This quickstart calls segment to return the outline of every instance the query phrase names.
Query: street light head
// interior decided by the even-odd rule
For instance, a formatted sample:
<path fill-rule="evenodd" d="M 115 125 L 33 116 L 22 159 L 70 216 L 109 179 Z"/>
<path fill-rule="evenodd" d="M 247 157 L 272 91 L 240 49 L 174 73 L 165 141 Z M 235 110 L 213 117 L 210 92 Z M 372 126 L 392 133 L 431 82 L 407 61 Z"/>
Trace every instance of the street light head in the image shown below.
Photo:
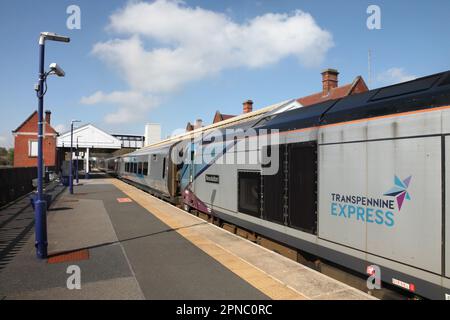
<path fill-rule="evenodd" d="M 54 41 L 63 42 L 67 43 L 70 42 L 70 38 L 65 36 L 59 35 L 55 33 L 49 32 L 41 32 L 40 37 L 40 41 L 43 45 L 43 41 L 48 40 Z"/>
<path fill-rule="evenodd" d="M 51 63 L 49 67 L 50 69 L 49 74 L 54 74 L 60 77 L 64 77 L 65 76 L 65 72 L 64 71 L 59 65 L 55 63 Z"/>

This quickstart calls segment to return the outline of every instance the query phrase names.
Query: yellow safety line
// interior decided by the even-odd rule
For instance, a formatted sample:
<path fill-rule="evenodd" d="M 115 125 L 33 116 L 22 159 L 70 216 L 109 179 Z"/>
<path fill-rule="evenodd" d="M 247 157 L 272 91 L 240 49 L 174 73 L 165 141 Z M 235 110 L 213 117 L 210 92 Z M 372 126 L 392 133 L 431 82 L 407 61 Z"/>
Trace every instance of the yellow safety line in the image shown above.
<path fill-rule="evenodd" d="M 111 183 L 164 223 L 173 229 L 179 234 L 189 241 L 227 268 L 254 287 L 272 299 L 279 300 L 303 300 L 308 298 L 291 288 L 239 257 L 224 249 L 208 239 L 200 235 L 193 229 L 181 228 L 187 226 L 182 224 L 165 211 L 169 205 L 138 189 L 119 180 L 115 179 Z"/>

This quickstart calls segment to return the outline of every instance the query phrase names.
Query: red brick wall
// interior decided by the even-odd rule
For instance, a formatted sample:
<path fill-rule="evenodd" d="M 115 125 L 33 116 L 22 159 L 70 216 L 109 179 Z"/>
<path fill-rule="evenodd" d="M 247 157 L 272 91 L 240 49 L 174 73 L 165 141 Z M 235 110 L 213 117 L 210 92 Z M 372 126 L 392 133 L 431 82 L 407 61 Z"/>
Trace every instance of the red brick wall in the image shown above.
<path fill-rule="evenodd" d="M 14 167 L 24 167 L 37 166 L 37 157 L 29 157 L 29 140 L 37 140 L 37 135 L 19 135 L 15 137 L 14 165 Z M 43 152 L 44 150 L 44 162 L 45 166 L 56 166 L 56 138 L 54 137 L 46 136 L 44 139 Z"/>
<path fill-rule="evenodd" d="M 14 149 L 14 167 L 28 167 L 37 166 L 37 157 L 29 157 L 29 140 L 37 140 L 37 113 L 35 113 L 27 122 L 23 124 L 17 132 L 15 138 Z M 45 126 L 45 131 L 46 135 L 44 139 L 43 149 L 44 155 L 44 166 L 56 166 L 56 136 L 52 136 L 55 132 L 53 128 L 46 123 Z"/>
<path fill-rule="evenodd" d="M 352 94 L 362 93 L 368 91 L 368 88 L 364 82 L 365 81 L 359 81 L 354 89 L 353 88 Z"/>

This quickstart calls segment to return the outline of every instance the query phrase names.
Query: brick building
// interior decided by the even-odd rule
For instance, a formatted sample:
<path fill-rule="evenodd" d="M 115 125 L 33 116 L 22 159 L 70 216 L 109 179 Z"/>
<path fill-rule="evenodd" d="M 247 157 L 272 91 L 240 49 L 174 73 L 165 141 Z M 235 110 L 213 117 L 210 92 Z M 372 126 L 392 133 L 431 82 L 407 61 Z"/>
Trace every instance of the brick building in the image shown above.
<path fill-rule="evenodd" d="M 361 93 L 368 91 L 368 88 L 365 82 L 361 76 L 357 76 L 352 83 L 347 84 L 340 86 L 338 84 L 338 78 L 339 72 L 335 69 L 327 69 L 322 72 L 322 91 L 298 99 L 297 101 L 303 105 L 301 106 L 308 106 L 319 103 L 329 100 L 337 99 L 356 94 Z"/>
<path fill-rule="evenodd" d="M 37 137 L 38 125 L 38 115 L 36 110 L 15 130 L 13 131 L 14 141 L 14 167 L 37 167 L 37 163 L 38 141 Z M 44 156 L 44 165 L 48 167 L 55 167 L 57 162 L 56 141 L 58 134 L 50 125 L 51 117 L 51 111 L 45 111 L 44 132 L 43 150 Z"/>
<path fill-rule="evenodd" d="M 297 102 L 301 104 L 301 106 L 305 107 L 330 100 L 339 99 L 348 96 L 368 91 L 368 88 L 363 78 L 360 76 L 355 77 L 352 83 L 350 83 L 339 86 L 338 76 L 339 72 L 335 69 L 328 68 L 321 73 L 322 77 L 322 90 L 316 93 L 306 96 L 297 99 Z M 217 110 L 213 119 L 213 124 L 235 117 L 237 115 L 223 114 L 218 110 Z M 248 100 L 243 103 L 242 114 L 253 112 L 253 104 L 252 100 Z M 185 131 L 191 131 L 195 129 L 195 126 L 188 123 Z"/>

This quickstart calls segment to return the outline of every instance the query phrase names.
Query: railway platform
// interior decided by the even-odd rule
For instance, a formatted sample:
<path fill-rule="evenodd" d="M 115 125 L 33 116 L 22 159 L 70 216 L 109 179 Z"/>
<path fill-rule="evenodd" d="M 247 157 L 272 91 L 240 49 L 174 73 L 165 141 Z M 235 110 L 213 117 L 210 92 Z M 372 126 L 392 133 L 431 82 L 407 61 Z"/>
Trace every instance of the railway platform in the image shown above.
<path fill-rule="evenodd" d="M 8 255 L 0 254 L 0 299 L 187 299 L 191 300 L 214 299 L 252 300 L 279 299 L 375 299 L 369 295 L 242 238 L 171 205 L 119 180 L 96 174 L 89 180 L 81 180 L 71 196 L 66 189 L 55 199 L 48 212 L 48 244 L 49 258 L 45 260 L 35 259 L 34 230 L 32 225 L 20 241 L 2 232 L 1 242 L 10 249 Z M 20 233 L 20 215 L 15 217 L 2 210 L 0 214 L 1 221 L 18 220 L 9 228 Z M 27 221 L 32 221 L 32 211 L 27 203 L 23 203 Z M 79 280 L 80 288 L 72 286 Z M 76 280 L 72 277 L 76 274 L 80 277 Z"/>

